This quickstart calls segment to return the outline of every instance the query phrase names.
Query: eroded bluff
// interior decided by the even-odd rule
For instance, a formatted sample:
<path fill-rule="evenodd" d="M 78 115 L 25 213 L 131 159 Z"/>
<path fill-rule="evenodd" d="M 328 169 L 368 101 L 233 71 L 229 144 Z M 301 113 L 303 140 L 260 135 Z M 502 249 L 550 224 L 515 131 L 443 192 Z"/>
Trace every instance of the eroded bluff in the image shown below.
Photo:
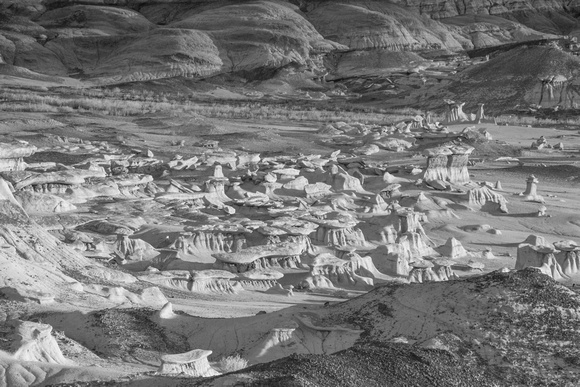
<path fill-rule="evenodd" d="M 362 72 L 375 73 L 385 68 L 408 68 L 410 62 L 420 63 L 420 58 L 407 55 L 392 56 L 392 52 L 457 51 L 498 45 L 506 43 L 540 39 L 574 33 L 580 27 L 573 15 L 578 8 L 575 3 L 567 4 L 560 1 L 512 1 L 496 4 L 474 1 L 467 3 L 455 1 L 430 2 L 426 1 L 288 1 L 194 2 L 179 0 L 156 1 L 150 0 L 30 0 L 24 1 L 0 0 L 0 63 L 23 68 L 42 74 L 77 77 L 98 84 L 106 84 L 176 77 L 206 77 L 226 73 L 235 73 L 251 79 L 271 77 L 288 66 L 316 80 L 328 73 L 338 78 L 356 75 Z"/>

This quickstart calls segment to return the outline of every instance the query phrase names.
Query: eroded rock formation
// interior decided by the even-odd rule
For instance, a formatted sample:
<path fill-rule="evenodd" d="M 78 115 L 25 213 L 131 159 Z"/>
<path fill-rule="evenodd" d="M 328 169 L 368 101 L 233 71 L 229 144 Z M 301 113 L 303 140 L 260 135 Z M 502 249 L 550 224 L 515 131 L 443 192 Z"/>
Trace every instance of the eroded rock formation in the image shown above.
<path fill-rule="evenodd" d="M 484 183 L 477 188 L 470 189 L 467 193 L 467 199 L 469 206 L 477 208 L 482 208 L 487 207 L 488 203 L 493 205 L 492 210 L 497 211 L 504 213 L 508 213 L 507 203 L 508 203 L 504 196 L 491 189 Z"/>
<path fill-rule="evenodd" d="M 64 365 L 74 365 L 74 362 L 65 358 L 61 351 L 56 340 L 52 335 L 52 326 L 46 324 L 36 323 L 28 321 L 15 321 L 12 323 L 14 340 L 10 341 L 12 355 L 17 359 L 21 361 L 27 361 L 48 363 Z"/>
<path fill-rule="evenodd" d="M 0 143 L 0 171 L 21 171 L 25 169 L 26 163 L 25 164 L 22 158 L 30 156 L 36 152 L 37 148 L 33 146 L 26 144 L 14 144 Z"/>
<path fill-rule="evenodd" d="M 207 359 L 207 357 L 213 352 L 210 350 L 195 349 L 181 354 L 166 354 L 161 357 L 161 365 L 159 368 L 158 372 L 162 374 L 184 374 L 193 377 L 206 377 L 219 375 L 219 372 L 212 368 Z"/>
<path fill-rule="evenodd" d="M 301 255 L 305 253 L 308 247 L 304 238 L 302 242 L 289 240 L 287 241 L 273 244 L 253 246 L 236 252 L 226 253 L 216 253 L 212 256 L 216 258 L 216 267 L 224 270 L 228 270 L 237 273 L 242 273 L 250 270 L 263 269 L 269 269 L 274 267 L 289 268 L 301 267 Z"/>
<path fill-rule="evenodd" d="M 549 244 L 542 238 L 530 236 L 522 244 L 518 245 L 516 265 L 515 269 L 522 269 L 528 267 L 532 267 L 539 268 L 541 272 L 549 276 L 558 281 L 565 281 L 576 275 L 580 272 L 580 257 L 579 253 L 580 249 L 576 243 L 572 241 L 560 241 L 553 244 Z"/>
<path fill-rule="evenodd" d="M 467 146 L 450 146 L 425 150 L 424 154 L 428 157 L 427 166 L 424 176 L 425 182 L 437 180 L 448 181 L 454 184 L 462 184 L 470 181 L 469 172 L 467 168 L 470 155 L 474 148 Z"/>

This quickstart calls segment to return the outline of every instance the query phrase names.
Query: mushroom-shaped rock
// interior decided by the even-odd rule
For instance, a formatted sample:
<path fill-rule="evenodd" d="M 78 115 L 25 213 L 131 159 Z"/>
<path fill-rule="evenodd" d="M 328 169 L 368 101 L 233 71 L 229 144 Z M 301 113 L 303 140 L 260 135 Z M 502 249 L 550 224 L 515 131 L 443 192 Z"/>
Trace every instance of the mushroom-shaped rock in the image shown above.
<path fill-rule="evenodd" d="M 177 354 L 166 354 L 161 356 L 161 363 L 158 372 L 162 374 L 184 374 L 193 377 L 208 377 L 220 374 L 217 371 L 211 367 L 207 359 L 207 357 L 213 352 L 210 350 L 195 349 L 188 352 Z"/>
<path fill-rule="evenodd" d="M 312 238 L 317 241 L 338 247 L 347 246 L 357 246 L 364 245 L 366 242 L 363 232 L 355 226 L 360 222 L 350 214 L 342 212 L 329 212 L 321 217 L 309 216 L 303 217 L 308 221 L 319 224 L 320 227 L 312 234 Z"/>
<path fill-rule="evenodd" d="M 469 146 L 451 146 L 452 155 L 449 157 L 448 161 L 449 181 L 452 183 L 465 183 L 470 181 L 469 174 L 467 167 L 469 159 L 469 155 L 473 152 L 474 148 Z"/>
<path fill-rule="evenodd" d="M 467 146 L 448 146 L 428 149 L 424 153 L 427 157 L 427 167 L 424 176 L 425 181 L 441 180 L 459 184 L 465 183 L 470 181 L 469 174 L 467 167 L 469 159 L 469 155 L 473 152 L 474 148 Z"/>
<path fill-rule="evenodd" d="M 555 255 L 557 261 L 565 275 L 570 276 L 577 274 L 580 270 L 580 247 L 573 241 L 567 240 L 563 241 L 555 242 L 554 245 L 557 250 L 559 250 Z"/>
<path fill-rule="evenodd" d="M 554 247 L 559 250 L 566 251 L 574 251 L 580 249 L 580 246 L 575 242 L 571 240 L 562 240 L 564 241 L 559 241 L 554 243 Z"/>
<path fill-rule="evenodd" d="M 537 185 L 539 181 L 534 175 L 530 175 L 526 180 L 526 190 L 520 194 L 526 197 L 524 198 L 529 201 L 544 203 L 544 201 L 543 197 L 537 194 Z"/>
<path fill-rule="evenodd" d="M 557 259 L 555 255 L 557 251 L 554 246 L 548 245 L 532 245 L 527 243 L 523 243 L 518 246 L 517 253 L 517 258 L 515 266 L 515 269 L 519 270 L 528 267 L 534 267 L 540 269 L 540 271 L 558 281 L 563 280 L 568 278 Z"/>
<path fill-rule="evenodd" d="M 437 258 L 431 262 L 435 265 L 433 270 L 438 277 L 442 281 L 460 278 L 451 268 L 455 263 L 453 260 L 443 258 Z"/>
<path fill-rule="evenodd" d="M 458 277 L 453 271 L 450 266 L 453 261 L 441 259 L 437 259 L 432 262 L 421 260 L 412 263 L 413 268 L 409 274 L 408 280 L 412 283 L 420 283 L 432 281 L 434 282 L 445 281 L 458 278 Z"/>
<path fill-rule="evenodd" d="M 427 167 L 425 171 L 424 179 L 425 181 L 438 180 L 448 181 L 449 175 L 447 167 L 448 163 L 448 157 L 452 155 L 452 153 L 449 147 L 439 147 L 437 148 L 426 149 L 423 153 L 427 158 Z"/>

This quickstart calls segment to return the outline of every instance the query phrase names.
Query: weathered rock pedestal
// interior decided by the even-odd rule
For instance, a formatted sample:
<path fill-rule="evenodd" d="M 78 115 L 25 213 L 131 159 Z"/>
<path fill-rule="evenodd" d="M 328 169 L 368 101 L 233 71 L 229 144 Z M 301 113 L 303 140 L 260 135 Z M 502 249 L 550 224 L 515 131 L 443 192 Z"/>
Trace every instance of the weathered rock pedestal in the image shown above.
<path fill-rule="evenodd" d="M 451 268 L 452 261 L 444 259 L 432 261 L 419 261 L 411 263 L 413 267 L 409 274 L 408 279 L 410 283 L 437 282 L 450 280 L 459 278 L 453 271 Z"/>
<path fill-rule="evenodd" d="M 428 157 L 427 162 L 427 167 L 425 171 L 424 180 L 429 181 L 441 180 L 445 181 L 449 181 L 448 158 L 452 153 L 450 149 L 446 147 L 440 147 L 442 148 L 428 149 L 423 153 Z"/>
<path fill-rule="evenodd" d="M 446 181 L 455 184 L 462 184 L 470 181 L 468 167 L 469 156 L 475 148 L 467 146 L 450 146 L 428 149 L 424 153 L 427 157 L 427 167 L 424 174 L 424 179 L 426 182 L 439 180 Z"/>
<path fill-rule="evenodd" d="M 522 193 L 519 195 L 524 196 L 525 196 L 525 200 L 544 203 L 544 201 L 543 197 L 537 193 L 537 185 L 539 181 L 534 175 L 530 175 L 526 180 L 526 190 Z"/>
<path fill-rule="evenodd" d="M 529 243 L 523 243 L 518 246 L 517 253 L 517 258 L 515 268 L 517 270 L 523 269 L 527 267 L 534 267 L 539 269 L 543 273 L 551 277 L 555 280 L 562 280 L 568 277 L 563 270 L 555 255 L 557 251 L 553 246 L 547 245 L 533 245 Z M 537 241 L 541 243 L 542 239 Z"/>
<path fill-rule="evenodd" d="M 308 217 L 307 220 L 319 225 L 318 229 L 312 233 L 311 237 L 313 241 L 336 247 L 355 246 L 365 245 L 366 240 L 362 231 L 356 226 L 360 221 L 350 215 L 337 212 L 328 212 L 321 220 L 313 217 Z"/>
<path fill-rule="evenodd" d="M 217 371 L 211 367 L 207 359 L 207 357 L 213 352 L 210 350 L 206 350 L 196 349 L 191 351 L 179 354 L 168 354 L 161 356 L 161 365 L 158 372 L 162 374 L 184 374 L 193 377 L 206 377 L 220 375 Z"/>
<path fill-rule="evenodd" d="M 580 270 L 580 247 L 575 242 L 569 241 L 562 241 L 554 243 L 555 248 L 559 250 L 555 255 L 557 261 L 561 267 L 564 274 L 570 276 L 577 274 Z"/>
<path fill-rule="evenodd" d="M 454 183 L 466 183 L 470 181 L 469 172 L 467 167 L 469 159 L 469 155 L 473 152 L 474 148 L 467 146 L 459 146 L 451 148 L 452 154 L 448 160 L 449 182 Z"/>

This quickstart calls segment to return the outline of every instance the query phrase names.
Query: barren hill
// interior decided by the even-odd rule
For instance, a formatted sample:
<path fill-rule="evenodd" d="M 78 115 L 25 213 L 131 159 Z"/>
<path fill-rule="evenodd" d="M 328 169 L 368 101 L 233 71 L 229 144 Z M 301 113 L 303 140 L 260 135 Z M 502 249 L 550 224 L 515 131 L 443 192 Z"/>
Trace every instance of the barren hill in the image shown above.
<path fill-rule="evenodd" d="M 539 3 L 508 3 L 493 8 L 475 2 L 468 7 L 446 1 L 436 6 L 422 2 L 396 3 L 384 1 L 290 2 L 281 1 L 206 2 L 135 0 L 120 1 L 76 0 L 65 1 L 39 0 L 1 0 L 0 5 L 0 64 L 4 63 L 3 73 L 14 73 L 10 66 L 21 67 L 41 74 L 78 78 L 92 84 L 110 84 L 176 77 L 200 78 L 227 73 L 235 73 L 250 79 L 271 77 L 278 70 L 290 66 L 312 77 L 335 72 L 341 77 L 355 75 L 346 64 L 356 59 L 362 69 L 368 66 L 370 75 L 386 61 L 389 52 L 398 51 L 426 52 L 435 51 L 452 52 L 574 33 L 579 25 L 573 16 L 574 6 L 554 1 Z M 337 54 L 324 64 L 323 58 L 331 53 Z"/>
<path fill-rule="evenodd" d="M 580 349 L 577 327 L 580 316 L 580 296 L 533 268 L 519 271 L 499 271 L 465 280 L 414 284 L 390 284 L 375 289 L 359 297 L 308 314 L 320 326 L 359 326 L 365 331 L 353 347 L 331 354 L 296 354 L 268 363 L 258 364 L 234 373 L 189 383 L 198 386 L 225 386 L 232 385 L 257 386 L 412 386 L 535 386 L 546 385 L 563 386 L 574 385 L 578 377 L 577 360 Z M 131 379 L 117 385 L 128 386 L 181 385 L 184 381 L 178 378 L 173 381 L 154 376 Z M 255 327 L 260 327 L 273 318 L 265 315 L 251 318 Z M 280 313 L 288 318 L 290 309 Z M 110 386 L 112 382 L 101 382 L 101 386 Z M 284 349 L 284 343 L 278 343 L 279 349 Z M 235 338 L 244 341 L 244 335 Z"/>
<path fill-rule="evenodd" d="M 258 365 L 239 372 L 235 377 L 248 380 L 247 386 L 259 386 L 275 382 L 282 386 L 328 386 L 328 380 L 340 380 L 343 386 L 369 385 L 416 386 L 432 385 L 493 386 L 568 385 L 578 378 L 574 371 L 580 343 L 576 327 L 580 316 L 580 299 L 578 295 L 533 268 L 516 272 L 495 272 L 488 275 L 461 281 L 411 285 L 386 285 L 357 298 L 331 307 L 325 321 L 334 324 L 357 324 L 365 329 L 360 344 L 345 351 L 328 356 L 294 356 L 263 365 Z M 229 377 L 227 375 L 199 385 L 210 386 L 225 385 Z M 534 357 L 529 355 L 542 347 L 542 357 Z"/>

